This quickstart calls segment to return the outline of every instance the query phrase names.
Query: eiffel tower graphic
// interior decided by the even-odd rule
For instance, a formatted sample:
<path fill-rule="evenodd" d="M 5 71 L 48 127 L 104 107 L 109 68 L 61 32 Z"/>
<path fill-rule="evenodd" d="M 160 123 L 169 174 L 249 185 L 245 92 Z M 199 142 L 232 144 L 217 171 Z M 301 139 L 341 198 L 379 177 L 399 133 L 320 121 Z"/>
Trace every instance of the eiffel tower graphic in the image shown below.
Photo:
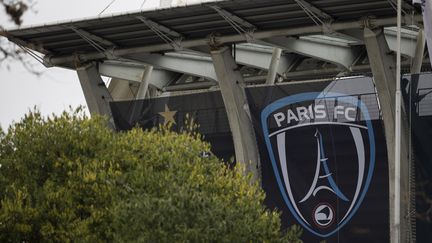
<path fill-rule="evenodd" d="M 315 196 L 319 191 L 324 190 L 330 191 L 340 198 L 341 200 L 345 201 L 349 201 L 345 195 L 341 191 L 333 179 L 332 174 L 329 170 L 327 163 L 328 159 L 325 154 L 322 138 L 322 136 L 318 129 L 316 129 L 315 135 L 317 142 L 317 162 L 315 174 L 314 179 L 311 186 L 309 190 L 302 200 L 299 201 L 299 203 L 302 203 L 309 199 L 311 196 Z"/>

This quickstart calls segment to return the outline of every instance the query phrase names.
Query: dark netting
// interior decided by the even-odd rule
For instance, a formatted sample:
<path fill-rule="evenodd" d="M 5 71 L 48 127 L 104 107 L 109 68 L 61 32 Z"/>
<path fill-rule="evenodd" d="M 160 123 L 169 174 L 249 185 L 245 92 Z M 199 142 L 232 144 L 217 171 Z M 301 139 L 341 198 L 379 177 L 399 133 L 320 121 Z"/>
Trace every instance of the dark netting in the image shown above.
<path fill-rule="evenodd" d="M 417 239 L 417 242 L 429 242 L 432 237 L 432 74 L 405 76 L 402 83 L 405 87 L 404 92 L 405 109 L 409 112 L 409 116 L 411 132 L 411 154 L 412 168 L 411 179 L 413 190 L 412 202 L 415 200 L 411 211 L 413 216 L 413 233 Z"/>

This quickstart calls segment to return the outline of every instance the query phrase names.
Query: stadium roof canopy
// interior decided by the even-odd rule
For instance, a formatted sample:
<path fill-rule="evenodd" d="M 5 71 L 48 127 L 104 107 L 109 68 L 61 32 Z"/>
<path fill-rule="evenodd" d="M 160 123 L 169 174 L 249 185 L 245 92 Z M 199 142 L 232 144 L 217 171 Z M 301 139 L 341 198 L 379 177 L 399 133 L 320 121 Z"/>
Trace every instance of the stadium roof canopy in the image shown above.
<path fill-rule="evenodd" d="M 31 52 L 35 51 L 43 54 L 44 65 L 75 68 L 76 64 L 95 60 L 104 61 L 105 65 L 135 68 L 141 66 L 152 65 L 165 75 L 170 74 L 170 82 L 152 83 L 157 88 L 162 89 L 184 81 L 184 75 L 190 75 L 186 82 L 206 81 L 211 85 L 215 75 L 207 71 L 206 66 L 211 60 L 208 53 L 211 48 L 215 46 L 236 44 L 233 52 L 242 68 L 242 72 L 251 83 L 261 83 L 266 74 L 275 47 L 283 50 L 281 57 L 285 64 L 277 72 L 281 80 L 298 80 L 346 75 L 363 74 L 370 71 L 364 45 L 363 28 L 383 28 L 390 49 L 394 50 L 396 41 L 396 19 L 395 0 L 237 0 L 208 2 L 200 4 L 133 12 L 10 30 L 3 34 L 11 41 Z M 402 43 L 402 53 L 407 63 L 414 57 L 418 27 L 422 21 L 419 11 L 408 1 L 403 1 L 404 25 Z M 199 71 L 189 70 L 192 64 Z M 104 75 L 109 76 L 109 70 Z"/>
<path fill-rule="evenodd" d="M 396 50 L 396 0 L 232 0 L 128 13 L 12 30 L 2 33 L 45 65 L 76 69 L 90 113 L 97 113 L 112 118 L 111 101 L 141 99 L 146 97 L 171 96 L 178 91 L 181 95 L 195 89 L 206 90 L 218 88 L 222 97 L 233 138 L 237 161 L 260 161 L 247 98 L 244 90 L 246 85 L 263 83 L 273 85 L 277 82 L 286 82 L 296 80 L 326 79 L 348 76 L 373 74 L 387 136 L 387 145 L 393 144 L 395 115 L 396 63 L 392 51 Z M 419 73 L 426 58 L 422 20 L 419 10 L 411 4 L 411 0 L 403 0 L 403 24 L 401 46 L 404 72 Z M 248 164 L 244 167 L 251 171 L 255 179 L 259 177 L 258 164 Z M 100 75 L 112 78 L 107 88 Z M 388 150 L 389 161 L 395 161 L 391 146 Z M 133 105 L 129 111 L 147 108 Z M 390 213 L 391 222 L 395 222 L 395 214 Z M 430 68 L 429 64 L 423 66 L 423 71 Z M 406 154 L 402 154 L 401 158 L 407 158 Z M 165 112 L 170 111 L 166 105 Z"/>

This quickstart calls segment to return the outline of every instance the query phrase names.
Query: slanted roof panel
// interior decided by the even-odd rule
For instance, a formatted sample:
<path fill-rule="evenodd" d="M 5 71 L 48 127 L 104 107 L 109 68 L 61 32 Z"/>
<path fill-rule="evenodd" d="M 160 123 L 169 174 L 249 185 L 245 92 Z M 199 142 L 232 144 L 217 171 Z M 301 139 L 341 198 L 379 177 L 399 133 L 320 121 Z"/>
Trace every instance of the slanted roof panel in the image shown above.
<path fill-rule="evenodd" d="M 212 34 L 228 35 L 237 34 L 236 30 L 210 6 L 215 5 L 247 21 L 255 26 L 260 30 L 270 30 L 314 25 L 314 22 L 294 0 L 231 0 L 205 3 L 201 4 L 164 9 L 159 9 L 121 14 L 74 21 L 69 21 L 53 24 L 13 30 L 9 31 L 8 35 L 28 43 L 30 47 L 35 44 L 53 54 L 69 55 L 79 52 L 95 51 L 94 47 L 73 30 L 70 26 L 87 32 L 113 43 L 118 47 L 125 48 L 158 44 L 165 44 L 165 41 L 161 38 L 137 17 L 144 17 L 179 33 L 186 39 L 204 38 Z M 334 21 L 344 21 L 357 20 L 372 15 L 380 17 L 395 16 L 396 12 L 388 0 L 308 0 L 309 3 L 331 16 Z M 411 6 L 407 1 L 404 2 L 405 6 Z"/>

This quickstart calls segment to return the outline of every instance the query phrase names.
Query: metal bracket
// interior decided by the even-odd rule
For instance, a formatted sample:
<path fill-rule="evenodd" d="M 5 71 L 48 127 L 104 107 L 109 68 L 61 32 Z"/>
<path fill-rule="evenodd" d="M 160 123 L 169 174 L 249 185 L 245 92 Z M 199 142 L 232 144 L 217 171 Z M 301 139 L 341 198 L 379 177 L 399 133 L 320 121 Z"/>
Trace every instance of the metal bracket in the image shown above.
<path fill-rule="evenodd" d="M 222 44 L 218 39 L 218 37 L 215 33 L 211 33 L 207 38 L 208 38 L 208 44 L 211 50 L 218 50 L 219 48 Z"/>
<path fill-rule="evenodd" d="M 315 15 L 315 16 L 329 21 L 333 21 L 333 17 L 320 9 L 312 5 L 305 0 L 295 0 L 296 3 L 305 11 L 309 11 Z"/>
<path fill-rule="evenodd" d="M 91 33 L 82 29 L 78 28 L 74 26 L 70 26 L 68 27 L 81 36 L 84 36 L 88 38 L 106 46 L 112 47 L 117 46 L 116 44 L 108 40 Z"/>
<path fill-rule="evenodd" d="M 333 34 L 334 30 L 331 28 L 331 24 L 334 20 L 334 18 L 330 15 L 320 9 L 309 3 L 305 0 L 294 0 L 298 5 L 308 16 L 315 24 L 322 27 L 322 32 L 325 34 Z"/>
<path fill-rule="evenodd" d="M 144 17 L 140 16 L 136 17 L 138 19 L 142 22 L 151 30 L 167 43 L 171 45 L 176 51 L 179 51 L 183 49 L 181 42 L 184 38 L 185 37 L 181 34 L 173 30 L 154 21 Z"/>
<path fill-rule="evenodd" d="M 214 10 L 240 34 L 244 36 L 247 42 L 253 42 L 254 38 L 253 34 L 257 27 L 245 20 L 233 14 L 228 11 L 223 9 L 218 6 L 214 5 L 208 7 Z"/>
<path fill-rule="evenodd" d="M 363 18 L 359 21 L 361 21 L 361 26 L 362 28 L 375 29 L 376 25 L 374 23 L 374 18 L 370 16 Z"/>

